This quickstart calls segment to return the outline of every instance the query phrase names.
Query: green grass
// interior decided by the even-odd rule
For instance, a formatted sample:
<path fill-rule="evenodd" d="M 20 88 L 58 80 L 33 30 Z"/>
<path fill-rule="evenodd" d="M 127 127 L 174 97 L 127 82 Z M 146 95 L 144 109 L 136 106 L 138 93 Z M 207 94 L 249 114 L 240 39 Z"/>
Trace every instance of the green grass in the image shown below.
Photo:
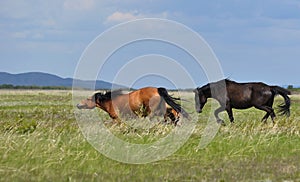
<path fill-rule="evenodd" d="M 126 164 L 115 161 L 104 156 L 92 147 L 83 136 L 76 121 L 72 104 L 72 96 L 70 91 L 1 91 L 0 92 L 0 143 L 0 181 L 7 181 L 141 181 L 285 181 L 300 181 L 300 97 L 296 95 L 292 97 L 291 117 L 287 118 L 278 115 L 274 126 L 269 118 L 267 125 L 260 122 L 265 113 L 256 109 L 240 110 L 234 110 L 235 124 L 230 124 L 226 114 L 222 114 L 227 125 L 220 128 L 218 133 L 210 144 L 203 149 L 198 150 L 198 145 L 208 118 L 211 100 L 200 115 L 194 131 L 190 138 L 177 152 L 162 160 L 146 164 Z M 172 130 L 175 126 L 156 123 L 150 128 L 144 129 L 121 126 L 107 126 L 116 136 L 132 143 L 150 143 L 163 137 Z M 110 120 L 106 113 L 99 111 L 99 117 Z M 274 106 L 283 100 L 278 96 Z M 191 100 L 192 95 L 187 94 Z"/>

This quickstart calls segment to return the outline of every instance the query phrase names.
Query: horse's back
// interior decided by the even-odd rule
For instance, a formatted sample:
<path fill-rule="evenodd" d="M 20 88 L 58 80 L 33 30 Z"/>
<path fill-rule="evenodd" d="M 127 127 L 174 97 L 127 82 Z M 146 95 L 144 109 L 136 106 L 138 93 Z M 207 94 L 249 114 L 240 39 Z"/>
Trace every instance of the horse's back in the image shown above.
<path fill-rule="evenodd" d="M 239 83 L 233 82 L 235 83 L 227 84 L 227 93 L 228 93 L 232 95 L 242 95 L 245 97 L 251 97 L 251 95 L 256 93 L 258 94 L 262 94 L 262 93 L 266 94 L 270 94 L 271 92 L 271 87 L 268 85 L 262 82 L 255 82 L 243 83 Z"/>
<path fill-rule="evenodd" d="M 254 105 L 261 104 L 267 102 L 271 97 L 272 99 L 272 92 L 270 86 L 264 83 L 260 82 L 239 83 L 235 83 L 228 85 L 227 86 L 227 93 L 231 103 L 232 104 L 234 108 L 240 108 L 240 109 L 244 108 L 248 108 Z"/>
<path fill-rule="evenodd" d="M 142 88 L 131 93 L 130 92 L 130 97 L 132 97 L 134 99 L 144 100 L 148 100 L 155 96 L 159 96 L 157 89 L 158 88 L 152 87 L 146 87 Z"/>
<path fill-rule="evenodd" d="M 147 87 L 143 88 L 139 90 L 140 94 L 140 95 L 151 96 L 160 95 L 158 93 L 158 89 L 155 87 Z"/>
<path fill-rule="evenodd" d="M 148 106 L 151 99 L 152 99 L 156 96 L 160 96 L 159 95 L 157 91 L 157 88 L 153 87 L 145 87 L 138 90 L 132 91 L 134 92 L 129 93 L 129 103 L 132 109 L 137 109 L 142 105 L 144 105 Z"/>
<path fill-rule="evenodd" d="M 227 94 L 230 99 L 235 99 L 233 98 L 242 99 L 249 99 L 251 98 L 252 90 L 253 85 L 248 83 L 244 84 L 234 82 L 226 85 L 227 89 Z"/>

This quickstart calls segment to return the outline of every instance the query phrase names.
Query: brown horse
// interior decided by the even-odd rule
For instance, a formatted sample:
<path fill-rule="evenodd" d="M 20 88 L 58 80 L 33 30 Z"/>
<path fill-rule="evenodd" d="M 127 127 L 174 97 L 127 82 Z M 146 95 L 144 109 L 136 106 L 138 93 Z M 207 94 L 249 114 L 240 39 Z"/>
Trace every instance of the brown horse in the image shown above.
<path fill-rule="evenodd" d="M 262 119 L 265 123 L 270 115 L 272 120 L 274 124 L 275 115 L 274 110 L 272 107 L 274 101 L 274 97 L 279 94 L 285 99 L 285 103 L 279 106 L 279 111 L 281 115 L 286 114 L 288 117 L 290 113 L 290 98 L 287 96 L 291 94 L 288 90 L 278 86 L 270 86 L 266 84 L 260 82 L 242 83 L 238 83 L 227 79 L 208 84 L 200 88 L 199 87 L 194 90 L 195 94 L 195 104 L 196 110 L 199 114 L 201 112 L 203 107 L 207 101 L 207 98 L 214 98 L 219 102 L 220 106 L 214 113 L 218 123 L 224 124 L 224 121 L 219 118 L 218 115 L 220 112 L 226 110 L 228 114 L 230 121 L 233 122 L 234 120 L 232 108 L 241 109 L 245 109 L 249 108 L 253 106 L 256 108 L 267 112 L 265 116 Z"/>
<path fill-rule="evenodd" d="M 77 108 L 82 109 L 92 109 L 98 107 L 107 112 L 112 119 L 120 122 L 119 113 L 125 115 L 136 115 L 144 117 L 148 116 L 152 117 L 158 115 L 164 115 L 165 121 L 169 117 L 172 121 L 176 125 L 179 119 L 179 112 L 184 117 L 188 118 L 189 116 L 187 112 L 178 104 L 174 101 L 179 99 L 170 96 L 165 88 L 146 87 L 141 89 L 131 92 L 127 94 L 123 94 L 121 90 L 103 93 L 99 92 L 96 93 L 91 97 L 81 101 L 77 106 Z M 167 108 L 167 103 L 171 107 Z"/>

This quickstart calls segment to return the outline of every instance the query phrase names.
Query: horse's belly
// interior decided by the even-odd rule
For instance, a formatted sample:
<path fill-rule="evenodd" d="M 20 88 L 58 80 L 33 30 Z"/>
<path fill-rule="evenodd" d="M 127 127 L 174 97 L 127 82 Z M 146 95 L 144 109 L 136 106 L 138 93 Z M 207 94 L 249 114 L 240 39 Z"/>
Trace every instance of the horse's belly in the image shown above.
<path fill-rule="evenodd" d="M 246 109 L 252 107 L 253 105 L 248 102 L 238 102 L 240 103 L 231 104 L 231 107 L 237 109 Z"/>

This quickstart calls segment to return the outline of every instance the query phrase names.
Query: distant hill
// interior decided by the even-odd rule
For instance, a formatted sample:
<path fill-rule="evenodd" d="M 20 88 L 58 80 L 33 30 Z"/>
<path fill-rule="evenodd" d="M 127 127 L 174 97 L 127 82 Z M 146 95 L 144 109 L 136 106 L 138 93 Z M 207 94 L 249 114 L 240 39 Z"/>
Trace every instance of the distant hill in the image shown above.
<path fill-rule="evenodd" d="M 16 74 L 12 74 L 4 72 L 0 72 L 0 85 L 7 84 L 13 85 L 16 86 L 38 86 L 43 87 L 47 86 L 62 87 L 66 87 L 71 88 L 73 83 L 73 79 L 71 78 L 62 78 L 58 76 L 46 73 L 38 72 L 32 72 Z M 95 86 L 95 90 L 96 89 L 127 88 L 124 86 L 118 85 L 103 81 L 99 80 L 97 80 Z M 80 88 L 89 89 L 93 89 L 91 85 L 93 85 L 94 81 L 78 80 L 74 80 L 76 81 L 76 85 L 80 85 Z"/>

